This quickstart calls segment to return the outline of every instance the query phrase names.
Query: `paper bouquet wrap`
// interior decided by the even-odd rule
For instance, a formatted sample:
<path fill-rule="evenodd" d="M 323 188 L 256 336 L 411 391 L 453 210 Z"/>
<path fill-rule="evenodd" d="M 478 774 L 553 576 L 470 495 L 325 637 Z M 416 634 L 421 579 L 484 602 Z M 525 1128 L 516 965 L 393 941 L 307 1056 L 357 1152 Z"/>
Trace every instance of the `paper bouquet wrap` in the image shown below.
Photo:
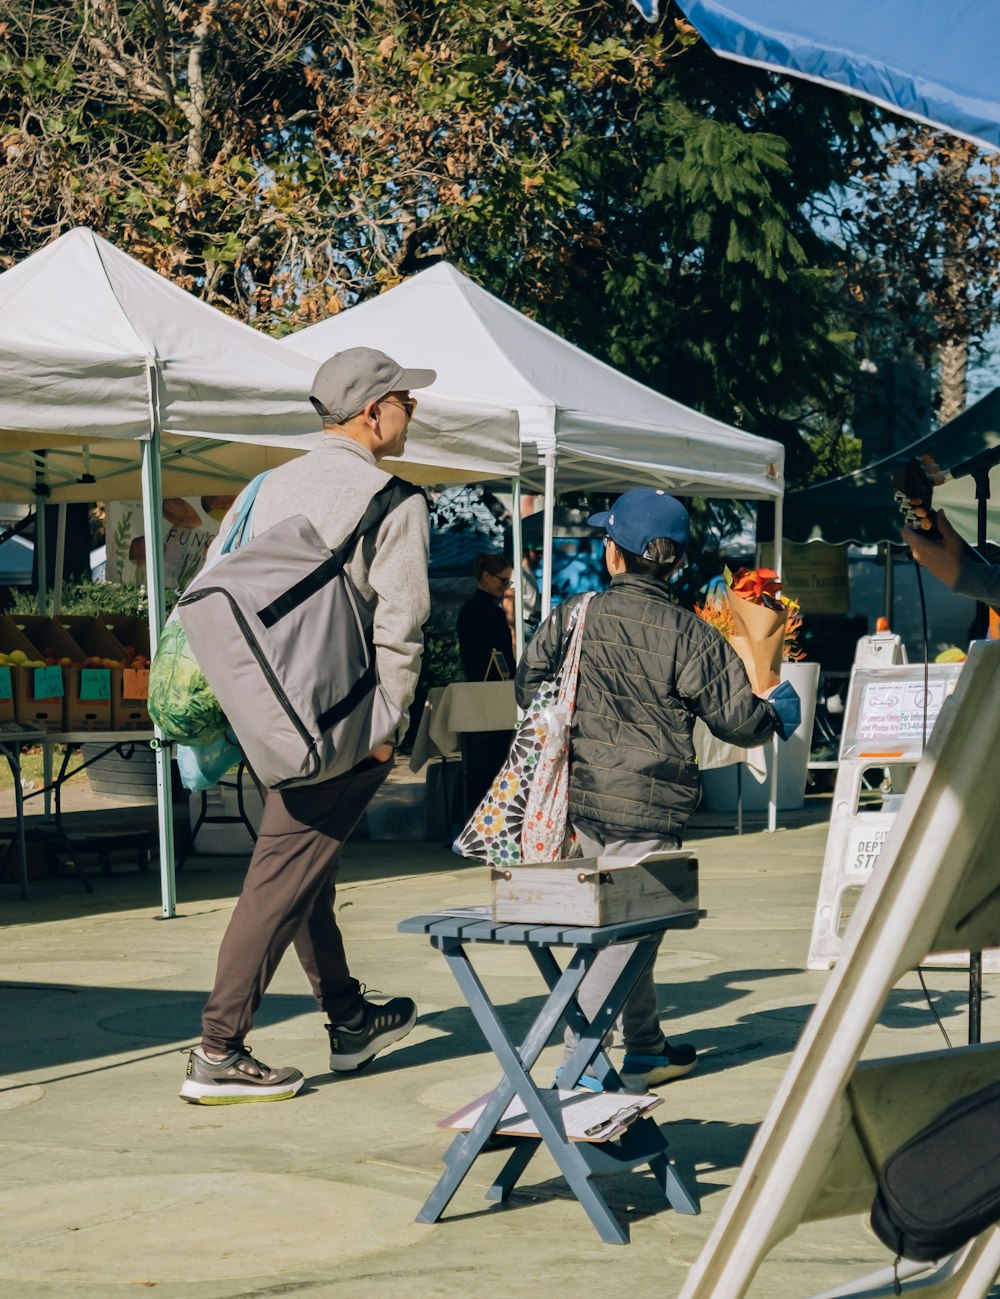
<path fill-rule="evenodd" d="M 777 573 L 770 569 L 740 570 L 734 576 L 727 568 L 724 572 L 726 583 L 726 595 L 733 620 L 733 629 L 729 637 L 732 647 L 743 662 L 755 694 L 762 696 L 779 683 L 785 642 L 788 607 L 778 598 L 781 586 Z"/>

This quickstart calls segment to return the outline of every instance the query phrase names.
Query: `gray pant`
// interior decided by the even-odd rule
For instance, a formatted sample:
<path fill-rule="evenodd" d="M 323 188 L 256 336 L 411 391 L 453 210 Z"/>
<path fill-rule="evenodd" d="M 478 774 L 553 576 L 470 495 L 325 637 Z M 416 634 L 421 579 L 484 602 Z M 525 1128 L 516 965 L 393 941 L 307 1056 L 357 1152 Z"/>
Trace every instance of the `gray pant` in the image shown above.
<path fill-rule="evenodd" d="M 660 1027 L 657 996 L 654 979 L 655 954 L 639 977 L 624 1006 L 619 1023 L 626 1051 L 642 1054 L 660 1054 L 665 1049 L 666 1039 Z M 597 955 L 578 992 L 577 1000 L 588 1019 L 593 1019 L 636 947 L 635 943 L 623 943 L 605 949 Z M 585 856 L 600 856 L 615 863 L 632 863 L 653 852 L 671 851 L 680 847 L 680 840 L 674 836 L 642 840 L 600 839 L 577 828 L 576 832 Z M 567 1062 L 577 1044 L 578 1038 L 568 1027 L 565 1032 L 563 1062 Z M 605 1037 L 605 1047 L 612 1046 L 612 1033 Z"/>
<path fill-rule="evenodd" d="M 319 784 L 267 791 L 259 832 L 243 888 L 221 944 L 214 987 L 202 1013 L 202 1047 L 222 1055 L 242 1046 L 268 984 L 288 946 L 293 944 L 319 1007 L 337 1024 L 361 1008 L 361 985 L 351 976 L 334 908 L 342 846 L 362 816 L 372 797 L 392 769 L 392 759 L 384 763 L 368 758 L 349 771 Z"/>

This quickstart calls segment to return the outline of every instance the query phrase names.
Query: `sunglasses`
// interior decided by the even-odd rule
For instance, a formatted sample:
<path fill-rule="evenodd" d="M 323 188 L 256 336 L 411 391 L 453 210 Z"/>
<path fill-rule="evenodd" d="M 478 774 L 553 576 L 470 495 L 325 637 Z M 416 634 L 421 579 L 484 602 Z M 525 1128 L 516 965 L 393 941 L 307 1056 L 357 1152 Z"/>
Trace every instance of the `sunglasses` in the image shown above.
<path fill-rule="evenodd" d="M 414 397 L 404 398 L 391 396 L 383 399 L 385 401 L 397 405 L 404 410 L 408 419 L 412 418 L 418 406 L 418 400 Z"/>

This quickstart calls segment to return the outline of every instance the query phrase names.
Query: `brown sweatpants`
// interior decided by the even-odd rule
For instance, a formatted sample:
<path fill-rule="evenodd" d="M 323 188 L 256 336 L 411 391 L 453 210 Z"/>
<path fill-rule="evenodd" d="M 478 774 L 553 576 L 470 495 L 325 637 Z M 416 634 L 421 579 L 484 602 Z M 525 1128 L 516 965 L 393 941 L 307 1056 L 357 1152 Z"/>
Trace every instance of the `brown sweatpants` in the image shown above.
<path fill-rule="evenodd" d="M 351 977 L 334 907 L 336 879 L 343 845 L 394 764 L 368 758 L 345 774 L 319 784 L 266 792 L 260 829 L 244 885 L 220 947 L 215 984 L 202 1013 L 202 1045 L 218 1055 L 240 1048 L 251 1029 L 255 1013 L 288 945 L 293 944 L 320 1007 L 334 1024 L 349 1018 L 360 1008 L 360 984 Z"/>

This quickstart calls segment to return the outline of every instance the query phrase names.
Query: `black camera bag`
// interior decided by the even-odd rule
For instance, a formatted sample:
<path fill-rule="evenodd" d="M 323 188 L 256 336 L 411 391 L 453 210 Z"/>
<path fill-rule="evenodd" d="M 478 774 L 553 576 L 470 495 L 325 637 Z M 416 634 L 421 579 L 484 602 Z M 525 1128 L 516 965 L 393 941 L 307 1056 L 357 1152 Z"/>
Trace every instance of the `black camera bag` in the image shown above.
<path fill-rule="evenodd" d="M 1000 1220 L 1000 1082 L 992 1084 L 955 1103 L 898 1149 L 885 1162 L 879 1174 L 870 1222 L 875 1233 L 898 1257 L 918 1261 L 934 1261 L 950 1254 Z"/>

